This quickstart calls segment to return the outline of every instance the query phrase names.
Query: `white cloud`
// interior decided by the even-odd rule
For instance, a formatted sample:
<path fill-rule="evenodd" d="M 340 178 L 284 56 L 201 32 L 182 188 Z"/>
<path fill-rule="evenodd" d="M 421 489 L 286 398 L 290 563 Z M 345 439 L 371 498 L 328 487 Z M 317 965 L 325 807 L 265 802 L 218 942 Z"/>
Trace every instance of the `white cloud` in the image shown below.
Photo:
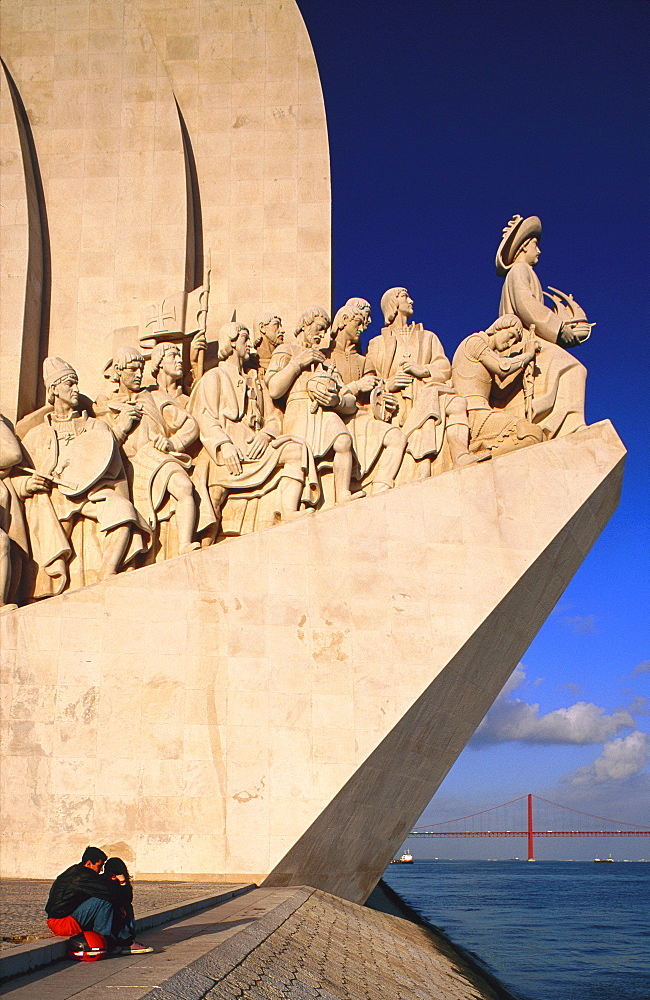
<path fill-rule="evenodd" d="M 562 618 L 562 622 L 565 627 L 576 634 L 592 634 L 595 630 L 595 624 L 596 620 L 594 615 L 588 615 L 584 616 L 578 615 L 573 616 L 566 616 Z"/>
<path fill-rule="evenodd" d="M 591 779 L 574 781 L 577 772 L 572 772 L 561 779 L 557 786 L 545 789 L 542 794 L 553 801 L 598 816 L 626 823 L 648 827 L 648 813 L 647 804 L 650 799 L 650 774 L 646 772 L 634 774 L 624 779 L 595 780 Z M 639 852 L 646 855 L 646 847 Z M 637 842 L 640 849 L 643 842 Z"/>
<path fill-rule="evenodd" d="M 604 709 L 592 703 L 581 701 L 568 707 L 541 714 L 539 704 L 530 704 L 520 699 L 509 697 L 526 679 L 525 668 L 520 664 L 504 687 L 490 710 L 478 728 L 471 742 L 473 746 L 517 741 L 529 744 L 564 745 L 589 745 L 603 742 L 615 735 L 622 729 L 634 727 L 634 719 L 628 711 L 620 709 L 608 715 Z"/>
<path fill-rule="evenodd" d="M 627 708 L 630 713 L 637 715 L 650 715 L 650 700 L 644 696 L 636 695 L 627 707 Z"/>
<path fill-rule="evenodd" d="M 634 669 L 631 676 L 635 676 L 650 672 L 650 660 L 645 660 L 638 664 Z"/>
<path fill-rule="evenodd" d="M 526 680 L 526 670 L 523 664 L 519 663 L 504 685 L 499 694 L 497 700 L 505 698 L 511 693 L 522 685 Z"/>
<path fill-rule="evenodd" d="M 640 773 L 650 761 L 650 736 L 642 731 L 636 730 L 627 736 L 615 739 L 605 744 L 601 755 L 590 765 L 578 768 L 563 779 L 566 783 L 574 785 L 589 784 L 596 782 L 615 781 L 625 780 Z"/>

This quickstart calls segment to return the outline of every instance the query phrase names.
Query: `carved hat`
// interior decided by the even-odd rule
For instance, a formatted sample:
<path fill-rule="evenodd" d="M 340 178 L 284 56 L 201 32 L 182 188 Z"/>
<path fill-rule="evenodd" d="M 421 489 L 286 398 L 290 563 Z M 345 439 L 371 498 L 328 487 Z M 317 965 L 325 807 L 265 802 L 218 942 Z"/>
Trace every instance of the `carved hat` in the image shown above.
<path fill-rule="evenodd" d="M 56 384 L 69 375 L 77 376 L 76 372 L 69 363 L 56 356 L 52 356 L 45 359 L 43 365 L 43 377 L 48 394 Z"/>
<path fill-rule="evenodd" d="M 514 260 L 517 253 L 520 249 L 529 239 L 541 237 L 542 227 L 540 219 L 535 216 L 524 218 L 519 215 L 514 215 L 503 231 L 503 236 L 496 255 L 496 272 L 498 277 L 505 277 Z"/>

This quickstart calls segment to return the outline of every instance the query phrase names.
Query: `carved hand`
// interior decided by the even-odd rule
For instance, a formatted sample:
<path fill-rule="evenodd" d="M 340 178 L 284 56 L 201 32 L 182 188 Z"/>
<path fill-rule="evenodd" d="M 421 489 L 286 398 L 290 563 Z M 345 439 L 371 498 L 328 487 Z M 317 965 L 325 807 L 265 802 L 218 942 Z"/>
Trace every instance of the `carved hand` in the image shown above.
<path fill-rule="evenodd" d="M 332 409 L 338 407 L 341 401 L 340 395 L 336 392 L 330 391 L 318 386 L 309 389 L 309 393 L 312 399 L 320 404 L 323 408 Z"/>
<path fill-rule="evenodd" d="M 158 450 L 165 453 L 173 450 L 172 442 L 162 434 L 158 433 L 153 437 L 152 442 L 153 446 Z"/>
<path fill-rule="evenodd" d="M 413 380 L 413 377 L 405 372 L 399 372 L 387 380 L 387 388 L 390 393 L 399 391 L 411 385 Z"/>
<path fill-rule="evenodd" d="M 247 450 L 247 457 L 252 460 L 257 460 L 262 456 L 271 439 L 270 435 L 266 431 L 260 430 L 255 435 L 253 439 L 250 443 Z"/>
<path fill-rule="evenodd" d="M 315 348 L 307 348 L 294 358 L 295 362 L 300 366 L 301 370 L 308 368 L 312 364 L 325 362 L 325 356 Z"/>
<path fill-rule="evenodd" d="M 117 427 L 126 435 L 138 424 L 142 416 L 142 410 L 138 404 L 125 404 L 121 410 L 116 422 Z"/>
<path fill-rule="evenodd" d="M 390 393 L 384 393 L 383 398 L 383 402 L 385 406 L 387 412 L 393 414 L 397 413 L 399 409 L 399 403 L 396 397 Z"/>
<path fill-rule="evenodd" d="M 557 339 L 557 343 L 563 347 L 576 347 L 589 337 L 590 329 L 590 324 L 586 321 L 581 320 L 567 324 L 563 324 Z"/>
<path fill-rule="evenodd" d="M 221 457 L 229 471 L 234 477 L 242 474 L 242 466 L 243 456 L 239 449 L 231 442 L 224 442 L 219 449 Z"/>
<path fill-rule="evenodd" d="M 208 347 L 208 339 L 203 331 L 194 334 L 190 343 L 190 361 L 198 361 L 199 353 L 202 351 L 207 351 Z"/>
<path fill-rule="evenodd" d="M 190 349 L 192 353 L 207 350 L 207 338 L 205 332 L 199 331 L 192 339 L 190 345 Z"/>
<path fill-rule="evenodd" d="M 355 383 L 357 392 L 366 393 L 372 392 L 372 391 L 379 380 L 377 376 L 369 374 L 364 376 Z"/>
<path fill-rule="evenodd" d="M 430 374 L 429 369 L 422 365 L 412 362 L 408 362 L 403 365 L 403 371 L 420 380 L 427 378 Z"/>
<path fill-rule="evenodd" d="M 36 473 L 30 476 L 26 481 L 23 488 L 25 493 L 30 496 L 40 493 L 48 493 L 52 490 L 52 485 L 51 481 Z"/>

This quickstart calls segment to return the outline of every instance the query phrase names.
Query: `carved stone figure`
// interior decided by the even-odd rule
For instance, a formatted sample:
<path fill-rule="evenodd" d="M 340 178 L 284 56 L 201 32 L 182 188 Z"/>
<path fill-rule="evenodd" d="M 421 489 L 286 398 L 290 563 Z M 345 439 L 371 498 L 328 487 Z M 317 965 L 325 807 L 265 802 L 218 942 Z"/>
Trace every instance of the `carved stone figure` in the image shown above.
<path fill-rule="evenodd" d="M 183 391 L 184 377 L 181 348 L 177 344 L 162 342 L 156 346 L 152 352 L 150 364 L 151 374 L 155 379 L 158 386 L 158 390 L 150 390 L 153 400 L 163 419 L 166 428 L 175 442 L 182 445 L 182 452 L 188 451 L 193 456 L 200 449 L 198 424 L 188 412 L 189 398 Z M 194 499 L 198 504 L 198 516 L 195 529 L 196 535 L 203 535 L 217 524 L 208 490 L 202 479 L 192 475 L 194 486 Z M 177 504 L 176 509 L 177 533 L 182 527 Z M 192 543 L 189 548 L 182 551 L 189 551 L 197 546 Z M 167 555 L 174 554 L 168 550 Z"/>
<path fill-rule="evenodd" d="M 45 359 L 43 370 L 48 402 L 53 408 L 40 423 L 27 432 L 22 442 L 26 462 L 34 471 L 18 475 L 14 480 L 18 495 L 24 499 L 32 554 L 37 570 L 32 596 L 41 597 L 61 593 L 69 581 L 68 562 L 76 561 L 80 584 L 114 575 L 148 546 L 151 532 L 129 499 L 128 485 L 115 439 L 104 422 L 80 411 L 77 375 L 71 365 L 56 356 Z M 93 565 L 91 540 L 82 537 L 77 550 L 74 545 L 73 529 L 79 520 L 97 524 L 101 557 L 98 565 Z"/>
<path fill-rule="evenodd" d="M 296 343 L 284 343 L 275 350 L 268 368 L 266 380 L 272 398 L 284 402 L 284 431 L 305 440 L 320 466 L 329 459 L 333 470 L 335 503 L 342 503 L 365 495 L 364 491 L 351 492 L 351 483 L 355 458 L 351 434 L 342 418 L 352 415 L 356 409 L 355 396 L 345 390 L 341 375 L 329 359 L 331 347 L 330 319 L 325 310 L 315 307 L 305 311 L 300 318 L 295 331 Z"/>
<path fill-rule="evenodd" d="M 332 334 L 336 339 L 331 358 L 342 377 L 346 390 L 354 395 L 357 403 L 356 412 L 344 420 L 353 437 L 354 447 L 359 465 L 359 479 L 375 493 L 382 492 L 393 487 L 406 449 L 407 438 L 400 428 L 390 423 L 391 416 L 398 412 L 399 404 L 395 396 L 385 390 L 384 383 L 378 376 L 371 360 L 359 353 L 358 346 L 361 334 L 370 323 L 370 305 L 365 299 L 351 298 L 338 311 L 332 323 Z"/>
<path fill-rule="evenodd" d="M 452 363 L 453 388 L 466 399 L 471 431 L 472 451 L 487 450 L 493 455 L 500 454 L 528 445 L 540 442 L 543 438 L 543 430 L 524 417 L 518 417 L 506 410 L 493 408 L 490 402 L 493 384 L 503 388 L 514 383 L 527 397 L 527 411 L 530 416 L 534 383 L 534 370 L 537 347 L 534 337 L 529 336 L 522 349 L 523 327 L 520 320 L 515 315 L 503 315 L 485 331 L 473 334 L 461 342 L 454 355 Z"/>
<path fill-rule="evenodd" d="M 450 383 L 451 367 L 438 338 L 433 332 L 424 329 L 422 324 L 408 323 L 413 314 L 413 301 L 404 287 L 390 288 L 382 297 L 381 306 L 386 325 L 379 336 L 369 342 L 367 356 L 376 371 L 385 381 L 387 392 L 395 394 L 399 405 L 395 420 L 408 439 L 407 452 L 416 463 L 416 478 L 427 478 L 431 473 L 432 462 L 440 452 L 445 436 L 448 443 L 451 461 L 454 466 L 469 465 L 477 459 L 469 453 L 469 425 L 465 400 L 457 395 Z"/>
<path fill-rule="evenodd" d="M 543 427 L 546 437 L 563 436 L 584 425 L 584 405 L 586 374 L 584 366 L 563 348 L 577 346 L 589 337 L 592 325 L 588 322 L 585 313 L 571 297 L 557 291 L 549 297 L 555 308 L 545 306 L 542 288 L 534 270 L 541 252 L 539 246 L 542 228 L 539 218 L 515 216 L 503 230 L 503 237 L 496 256 L 496 275 L 505 278 L 500 303 L 500 315 L 515 314 L 527 329 L 534 325 L 536 335 L 541 339 L 541 350 L 537 359 L 538 374 L 532 420 Z M 520 393 L 504 393 L 501 403 L 523 415 L 523 398 Z"/>
<path fill-rule="evenodd" d="M 282 327 L 282 321 L 279 316 L 269 312 L 265 312 L 258 315 L 255 320 L 253 326 L 252 346 L 257 353 L 259 360 L 258 367 L 261 377 L 265 376 L 268 369 L 271 357 L 275 349 L 284 342 L 284 331 Z"/>
<path fill-rule="evenodd" d="M 8 420 L 0 413 L 0 610 L 6 610 L 17 607 L 13 600 L 19 585 L 23 559 L 28 553 L 28 539 L 22 507 L 15 490 L 10 474 L 12 470 L 22 462 L 22 452 L 20 443 L 14 433 Z"/>
<path fill-rule="evenodd" d="M 168 519 L 175 513 L 179 555 L 200 547 L 194 538 L 197 516 L 197 504 L 192 481 L 189 474 L 193 464 L 187 449 L 198 439 L 198 426 L 179 400 L 183 373 L 180 351 L 173 344 L 163 344 L 164 349 L 156 354 L 156 374 L 163 372 L 163 383 L 168 389 L 175 385 L 177 399 L 161 388 L 150 390 L 141 388 L 145 360 L 136 348 L 123 348 L 115 356 L 110 367 L 118 389 L 110 396 L 100 396 L 96 402 L 96 411 L 107 423 L 121 446 L 135 506 L 155 531 L 160 519 Z"/>
<path fill-rule="evenodd" d="M 184 392 L 183 376 L 182 352 L 179 345 L 169 342 L 161 342 L 155 346 L 151 353 L 150 366 L 151 375 L 156 381 L 159 390 L 152 390 L 159 393 L 159 406 L 168 405 L 168 400 L 172 401 L 176 407 L 186 410 L 189 402 L 189 396 Z"/>
<path fill-rule="evenodd" d="M 244 371 L 244 364 L 249 348 L 249 330 L 241 324 L 232 322 L 224 325 L 219 332 L 219 365 L 203 375 L 192 392 L 189 409 L 198 423 L 203 450 L 196 460 L 196 476 L 208 487 L 218 519 L 229 497 L 248 501 L 262 497 L 278 487 L 278 516 L 283 520 L 292 519 L 299 510 L 305 487 L 306 473 L 310 472 L 307 490 L 317 490 L 315 469 L 304 443 L 288 433 L 283 434 L 281 413 L 274 405 L 265 384 Z M 304 499 L 312 499 L 308 492 Z"/>

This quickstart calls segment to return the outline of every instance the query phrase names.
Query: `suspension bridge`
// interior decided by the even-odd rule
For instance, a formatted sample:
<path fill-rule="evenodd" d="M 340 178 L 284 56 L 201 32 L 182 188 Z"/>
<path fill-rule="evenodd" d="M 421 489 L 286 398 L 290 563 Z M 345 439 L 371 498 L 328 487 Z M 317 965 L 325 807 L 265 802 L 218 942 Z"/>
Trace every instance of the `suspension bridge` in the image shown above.
<path fill-rule="evenodd" d="M 528 861 L 535 861 L 535 838 L 584 837 L 623 837 L 627 838 L 650 837 L 650 827 L 595 816 L 548 800 L 534 794 L 528 793 L 502 804 L 453 820 L 445 821 L 414 829 L 408 836 L 415 838 L 485 838 L 507 837 L 527 839 Z M 592 822 L 587 824 L 586 820 L 598 820 L 598 827 Z"/>

